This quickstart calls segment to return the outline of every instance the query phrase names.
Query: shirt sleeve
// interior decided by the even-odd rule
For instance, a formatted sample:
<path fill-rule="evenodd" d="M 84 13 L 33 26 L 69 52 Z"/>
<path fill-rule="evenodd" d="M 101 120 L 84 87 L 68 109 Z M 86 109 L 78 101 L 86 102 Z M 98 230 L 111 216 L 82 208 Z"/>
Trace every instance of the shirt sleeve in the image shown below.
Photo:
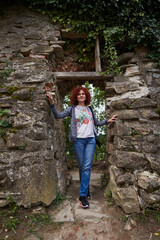
<path fill-rule="evenodd" d="M 65 110 L 61 112 L 58 112 L 55 106 L 55 104 L 52 104 L 51 107 L 52 112 L 56 119 L 64 118 L 70 116 L 71 114 L 72 107 L 70 107 Z"/>

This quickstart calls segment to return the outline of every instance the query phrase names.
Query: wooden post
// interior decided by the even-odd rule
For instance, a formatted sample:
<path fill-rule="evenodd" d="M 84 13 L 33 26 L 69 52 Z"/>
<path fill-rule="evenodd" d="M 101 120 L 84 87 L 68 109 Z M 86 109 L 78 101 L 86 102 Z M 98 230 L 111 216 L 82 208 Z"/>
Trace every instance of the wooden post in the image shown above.
<path fill-rule="evenodd" d="M 97 72 L 101 72 L 102 71 L 101 68 L 100 51 L 99 40 L 98 36 L 96 39 L 95 50 L 95 71 Z"/>

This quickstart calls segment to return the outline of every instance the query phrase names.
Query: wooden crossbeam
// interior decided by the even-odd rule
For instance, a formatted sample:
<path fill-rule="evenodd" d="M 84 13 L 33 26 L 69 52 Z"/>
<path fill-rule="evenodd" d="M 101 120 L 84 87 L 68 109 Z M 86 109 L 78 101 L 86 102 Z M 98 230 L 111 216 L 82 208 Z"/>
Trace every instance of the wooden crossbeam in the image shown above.
<path fill-rule="evenodd" d="M 58 80 L 87 80 L 85 81 L 90 80 L 108 80 L 113 78 L 115 76 L 111 75 L 108 75 L 102 76 L 99 74 L 95 72 L 54 72 L 53 75 L 54 73 L 54 78 Z"/>

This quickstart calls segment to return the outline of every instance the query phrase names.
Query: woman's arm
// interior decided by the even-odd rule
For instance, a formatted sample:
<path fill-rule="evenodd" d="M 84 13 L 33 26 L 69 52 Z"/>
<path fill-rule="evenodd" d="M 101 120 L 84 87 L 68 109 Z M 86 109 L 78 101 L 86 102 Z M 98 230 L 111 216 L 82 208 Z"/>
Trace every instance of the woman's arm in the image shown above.
<path fill-rule="evenodd" d="M 93 109 L 90 107 L 91 110 L 93 115 L 95 125 L 98 126 L 102 126 L 108 123 L 109 122 L 110 123 L 111 122 L 115 122 L 117 119 L 117 115 L 113 115 L 112 118 L 111 118 L 108 120 L 98 121 L 98 120 L 95 115 Z"/>
<path fill-rule="evenodd" d="M 55 106 L 52 95 L 48 94 L 45 95 L 49 98 L 48 99 L 52 110 L 52 112 L 56 119 L 57 118 L 58 119 L 67 117 L 71 115 L 71 113 L 72 107 L 67 108 L 66 110 L 62 112 L 58 112 Z"/>
<path fill-rule="evenodd" d="M 58 119 L 67 117 L 71 115 L 71 113 L 72 107 L 70 107 L 65 110 L 61 112 L 58 112 L 55 106 L 55 104 L 52 104 L 51 106 L 52 112 L 56 119 L 57 118 Z"/>

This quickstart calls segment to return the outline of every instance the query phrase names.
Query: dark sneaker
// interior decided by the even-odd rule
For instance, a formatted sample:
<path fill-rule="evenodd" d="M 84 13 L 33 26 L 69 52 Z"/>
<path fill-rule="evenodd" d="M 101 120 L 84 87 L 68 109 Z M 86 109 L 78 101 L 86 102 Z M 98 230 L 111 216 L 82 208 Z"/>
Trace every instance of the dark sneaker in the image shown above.
<path fill-rule="evenodd" d="M 88 201 L 87 201 L 85 196 L 80 196 L 79 198 L 79 202 L 82 208 L 89 208 L 89 204 Z"/>
<path fill-rule="evenodd" d="M 91 195 L 89 189 L 88 192 L 87 198 L 90 199 L 91 199 Z"/>

